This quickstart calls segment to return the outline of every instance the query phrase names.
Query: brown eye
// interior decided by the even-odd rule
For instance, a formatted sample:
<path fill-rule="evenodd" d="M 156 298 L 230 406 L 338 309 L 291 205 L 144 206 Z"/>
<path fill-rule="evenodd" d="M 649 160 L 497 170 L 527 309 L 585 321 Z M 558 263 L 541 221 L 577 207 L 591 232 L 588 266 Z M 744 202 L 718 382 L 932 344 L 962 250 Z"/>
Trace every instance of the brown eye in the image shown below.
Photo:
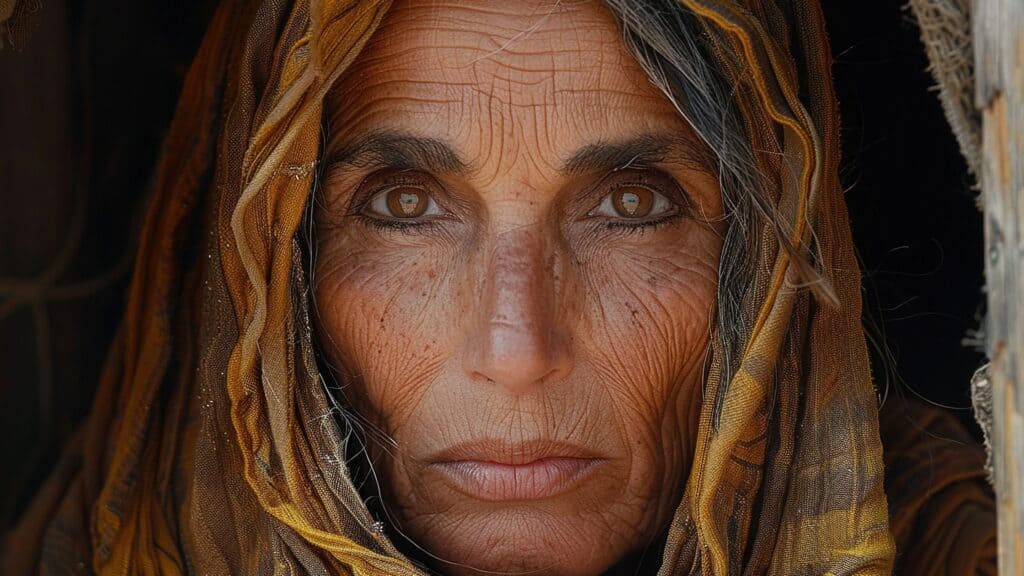
<path fill-rule="evenodd" d="M 398 221 L 425 220 L 430 217 L 441 216 L 445 213 L 435 200 L 435 193 L 442 191 L 436 181 L 426 174 L 410 172 L 395 173 L 391 172 L 383 172 L 370 176 L 363 185 L 376 191 L 363 205 L 360 211 L 364 215 L 382 221 Z"/>
<path fill-rule="evenodd" d="M 430 202 L 429 196 L 422 190 L 410 187 L 398 187 L 386 192 L 386 204 L 391 216 L 395 218 L 415 218 L 424 214 L 429 206 Z"/>
<path fill-rule="evenodd" d="M 631 181 L 627 181 L 617 185 L 611 185 L 611 189 L 602 199 L 599 205 L 588 214 L 592 216 L 602 216 L 613 220 L 628 221 L 644 221 L 680 210 L 680 206 L 657 190 L 670 187 L 671 181 L 667 181 L 657 186 L 634 180 L 631 175 Z M 648 180 L 653 178 L 647 175 Z"/>
<path fill-rule="evenodd" d="M 635 186 L 625 186 L 616 190 L 611 193 L 611 202 L 618 216 L 625 218 L 641 218 L 649 215 L 654 204 L 654 193 L 646 188 Z"/>

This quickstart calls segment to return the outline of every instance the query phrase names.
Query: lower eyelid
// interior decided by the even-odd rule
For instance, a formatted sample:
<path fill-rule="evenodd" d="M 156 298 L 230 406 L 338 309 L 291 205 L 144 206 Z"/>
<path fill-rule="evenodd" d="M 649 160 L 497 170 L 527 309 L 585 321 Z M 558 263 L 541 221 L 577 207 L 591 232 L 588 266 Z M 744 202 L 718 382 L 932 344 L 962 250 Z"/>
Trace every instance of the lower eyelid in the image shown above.
<path fill-rule="evenodd" d="M 414 220 L 405 221 L 398 219 L 392 219 L 380 218 L 360 213 L 354 215 L 360 223 L 380 230 L 411 233 L 414 232 L 423 232 L 438 225 L 437 219 Z"/>
<path fill-rule="evenodd" d="M 683 210 L 678 209 L 664 214 L 659 215 L 654 218 L 640 221 L 619 218 L 615 219 L 610 219 L 604 223 L 606 228 L 614 230 L 622 229 L 633 230 L 637 230 L 647 228 L 656 228 L 662 225 L 670 224 L 677 220 L 682 218 L 685 214 Z"/>

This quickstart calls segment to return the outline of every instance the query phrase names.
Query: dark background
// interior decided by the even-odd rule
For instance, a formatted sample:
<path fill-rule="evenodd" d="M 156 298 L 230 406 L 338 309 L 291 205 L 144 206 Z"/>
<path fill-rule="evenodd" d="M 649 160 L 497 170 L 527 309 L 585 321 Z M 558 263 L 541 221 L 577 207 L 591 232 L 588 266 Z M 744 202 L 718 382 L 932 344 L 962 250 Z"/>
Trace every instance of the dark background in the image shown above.
<path fill-rule="evenodd" d="M 978 333 L 984 311 L 983 228 L 975 186 L 943 114 L 912 13 L 899 2 L 882 0 L 863 2 L 823 0 L 834 54 L 834 79 L 841 108 L 844 163 L 841 174 L 864 278 L 865 322 L 873 349 L 873 371 L 880 393 L 887 393 L 887 409 L 897 408 L 903 396 L 948 406 L 976 435 L 980 435 L 970 409 L 969 379 L 984 360 Z"/>
<path fill-rule="evenodd" d="M 0 530 L 10 525 L 46 476 L 63 445 L 87 411 L 105 353 L 123 307 L 134 234 L 143 208 L 143 193 L 188 67 L 215 1 L 173 2 L 110 1 L 102 3 L 41 2 L 35 32 L 16 50 L 0 50 L 0 439 L 0 495 Z M 894 0 L 824 0 L 836 63 L 834 74 L 843 114 L 844 184 L 865 276 L 865 316 L 874 347 L 873 369 L 887 408 L 898 407 L 902 397 L 918 397 L 949 406 L 970 426 L 968 381 L 983 359 L 976 346 L 963 343 L 976 337 L 983 298 L 981 218 L 963 161 L 942 115 L 912 15 Z M 28 286 L 43 274 L 47 281 Z"/>

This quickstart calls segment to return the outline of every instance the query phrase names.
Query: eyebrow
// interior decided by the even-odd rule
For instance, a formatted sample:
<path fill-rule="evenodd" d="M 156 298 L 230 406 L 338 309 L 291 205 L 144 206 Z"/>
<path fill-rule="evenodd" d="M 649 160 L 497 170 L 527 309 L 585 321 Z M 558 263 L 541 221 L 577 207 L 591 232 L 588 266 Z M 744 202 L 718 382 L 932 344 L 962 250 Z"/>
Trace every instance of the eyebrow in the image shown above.
<path fill-rule="evenodd" d="M 570 156 L 563 166 L 561 171 L 574 174 L 590 172 L 605 172 L 621 170 L 627 168 L 640 168 L 669 160 L 693 165 L 697 167 L 704 165 L 704 155 L 691 137 L 683 136 L 655 134 L 646 134 L 620 141 L 602 142 L 585 145 Z"/>
<path fill-rule="evenodd" d="M 408 169 L 452 173 L 463 173 L 472 170 L 448 142 L 438 139 L 388 131 L 372 133 L 347 146 L 326 160 L 329 167 L 342 163 L 358 168 L 376 165 L 391 167 L 402 170 Z M 580 174 L 590 172 L 607 172 L 630 168 L 640 168 L 669 160 L 693 165 L 698 168 L 707 165 L 707 154 L 689 135 L 643 134 L 638 136 L 618 141 L 603 141 L 585 145 L 573 153 L 562 165 L 561 171 L 570 174 Z"/>
<path fill-rule="evenodd" d="M 392 132 L 374 132 L 360 139 L 328 158 L 328 166 L 344 164 L 359 168 L 375 165 L 387 166 L 402 169 L 432 170 L 450 173 L 464 172 L 469 168 L 451 146 L 442 140 Z"/>

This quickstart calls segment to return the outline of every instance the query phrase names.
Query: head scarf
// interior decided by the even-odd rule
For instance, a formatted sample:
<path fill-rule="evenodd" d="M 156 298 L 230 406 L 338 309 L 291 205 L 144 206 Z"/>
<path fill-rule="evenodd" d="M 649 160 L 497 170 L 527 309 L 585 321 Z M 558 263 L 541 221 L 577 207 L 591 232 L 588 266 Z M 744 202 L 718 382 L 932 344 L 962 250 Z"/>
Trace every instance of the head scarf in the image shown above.
<path fill-rule="evenodd" d="M 216 12 L 188 77 L 155 176 L 123 322 L 109 355 L 92 413 L 7 547 L 8 573 L 181 574 L 303 574 L 410 575 L 423 573 L 397 550 L 371 515 L 350 478 L 344 455 L 349 434 L 323 384 L 316 362 L 299 230 L 315 180 L 324 94 L 360 51 L 388 8 L 387 0 L 298 0 L 294 2 L 225 0 Z M 886 574 L 892 571 L 895 551 L 887 510 L 877 406 L 860 319 L 859 274 L 838 178 L 838 116 L 830 78 L 830 55 L 820 8 L 814 0 L 681 0 L 699 18 L 718 64 L 732 82 L 762 169 L 773 185 L 774 223 L 748 232 L 761 238 L 762 254 L 739 308 L 751 326 L 738 368 L 727 382 L 717 344 L 705 389 L 693 468 L 668 533 L 661 574 Z M 811 266 L 820 275 L 807 287 Z"/>

